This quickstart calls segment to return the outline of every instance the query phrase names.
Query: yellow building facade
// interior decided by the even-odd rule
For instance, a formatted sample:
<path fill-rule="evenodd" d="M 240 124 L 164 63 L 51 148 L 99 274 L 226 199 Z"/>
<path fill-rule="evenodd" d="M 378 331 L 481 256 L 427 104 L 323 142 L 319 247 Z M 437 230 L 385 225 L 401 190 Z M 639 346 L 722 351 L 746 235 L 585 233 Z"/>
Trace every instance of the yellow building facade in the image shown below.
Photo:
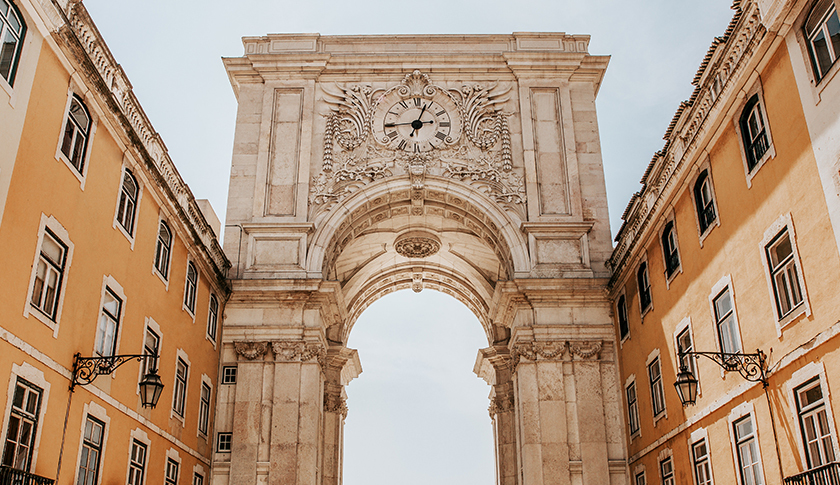
<path fill-rule="evenodd" d="M 837 483 L 840 472 L 835 400 L 840 384 L 840 316 L 838 230 L 840 143 L 840 80 L 835 79 L 840 51 L 839 4 L 833 0 L 811 1 L 762 0 L 733 2 L 734 17 L 723 36 L 716 38 L 696 75 L 692 97 L 681 105 L 665 135 L 666 146 L 654 156 L 642 179 L 643 188 L 629 202 L 609 265 L 613 272 L 610 287 L 619 351 L 631 484 L 707 484 Z M 698 381 L 697 403 L 684 407 L 673 385 L 683 365 Z M 705 355 L 678 354 L 682 352 L 709 352 Z"/>
<path fill-rule="evenodd" d="M 0 406 L 3 444 L 0 482 L 31 476 L 32 483 L 88 484 L 209 483 L 222 316 L 229 289 L 224 277 L 229 264 L 217 240 L 220 224 L 206 201 L 195 201 L 135 98 L 130 85 L 80 2 L 61 0 L 0 0 L 0 134 L 0 248 L 4 255 L 0 288 Z M 139 383 L 147 373 L 157 374 L 164 386 L 156 407 L 143 407 Z M 88 384 L 82 371 L 73 370 L 78 357 L 99 359 L 92 369 L 103 374 Z M 118 355 L 154 355 L 158 358 L 135 358 L 123 363 Z"/>

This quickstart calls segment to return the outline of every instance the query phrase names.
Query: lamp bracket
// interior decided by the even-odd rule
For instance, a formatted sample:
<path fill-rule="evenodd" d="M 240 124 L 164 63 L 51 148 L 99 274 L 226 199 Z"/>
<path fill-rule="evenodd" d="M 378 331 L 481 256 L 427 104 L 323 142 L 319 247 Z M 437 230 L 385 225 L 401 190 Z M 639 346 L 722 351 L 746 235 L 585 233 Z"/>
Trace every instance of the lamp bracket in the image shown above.
<path fill-rule="evenodd" d="M 710 352 L 689 352 L 679 351 L 680 362 L 683 362 L 683 356 L 703 356 L 715 362 L 727 372 L 736 371 L 746 380 L 753 382 L 761 382 L 765 388 L 768 384 L 767 379 L 766 356 L 760 349 L 750 354 L 740 353 Z"/>
<path fill-rule="evenodd" d="M 70 386 L 71 393 L 77 384 L 84 385 L 91 384 L 99 375 L 110 375 L 119 367 L 130 360 L 144 361 L 151 359 L 157 360 L 158 355 L 154 354 L 134 354 L 94 357 L 82 357 L 78 352 L 74 354 L 73 375 Z"/>

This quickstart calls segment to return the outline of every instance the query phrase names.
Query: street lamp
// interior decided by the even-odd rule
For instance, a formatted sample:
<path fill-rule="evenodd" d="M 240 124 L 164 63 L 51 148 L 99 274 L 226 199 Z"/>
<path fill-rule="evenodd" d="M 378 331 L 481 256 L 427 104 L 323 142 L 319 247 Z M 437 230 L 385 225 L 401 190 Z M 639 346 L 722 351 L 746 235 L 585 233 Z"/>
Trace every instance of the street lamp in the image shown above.
<path fill-rule="evenodd" d="M 70 386 L 70 393 L 74 392 L 75 385 L 86 385 L 92 383 L 99 375 L 110 375 L 119 367 L 128 361 L 135 360 L 145 362 L 151 359 L 152 363 L 149 370 L 139 382 L 140 394 L 143 407 L 155 407 L 160 397 L 164 385 L 157 373 L 157 354 L 139 354 L 93 357 L 83 357 L 78 353 L 74 354 L 73 376 Z"/>
<path fill-rule="evenodd" d="M 766 371 L 766 356 L 760 349 L 751 354 L 715 352 L 686 352 L 679 349 L 680 371 L 674 384 L 678 395 L 683 406 L 695 405 L 698 386 L 698 380 L 685 363 L 685 357 L 703 356 L 715 362 L 727 372 L 737 371 L 745 379 L 752 382 L 761 382 L 765 390 L 768 385 Z"/>

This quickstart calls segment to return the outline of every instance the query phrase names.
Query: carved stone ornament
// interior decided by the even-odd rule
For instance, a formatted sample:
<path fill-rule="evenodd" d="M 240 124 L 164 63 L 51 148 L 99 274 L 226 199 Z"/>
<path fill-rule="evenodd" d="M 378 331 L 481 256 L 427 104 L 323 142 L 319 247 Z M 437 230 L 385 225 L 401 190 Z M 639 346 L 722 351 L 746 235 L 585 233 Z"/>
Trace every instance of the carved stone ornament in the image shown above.
<path fill-rule="evenodd" d="M 339 414 L 344 418 L 346 418 L 348 412 L 348 408 L 346 404 L 346 399 L 337 394 L 331 393 L 324 393 L 324 411 L 327 412 Z"/>
<path fill-rule="evenodd" d="M 494 396 L 491 401 L 488 411 L 491 418 L 495 417 L 497 414 L 511 412 L 515 409 L 515 401 L 512 392 L 507 394 Z"/>
<path fill-rule="evenodd" d="M 317 359 L 318 363 L 323 365 L 326 355 L 326 349 L 322 344 L 316 343 L 307 343 L 303 341 L 285 340 L 281 341 L 276 341 L 272 342 L 272 347 L 275 357 L 275 361 L 284 362 L 305 362 L 313 359 Z"/>
<path fill-rule="evenodd" d="M 464 84 L 458 90 L 432 84 L 427 74 L 415 71 L 406 75 L 400 83 L 390 87 L 376 88 L 369 84 L 335 85 L 334 89 L 324 86 L 324 101 L 329 107 L 325 129 L 322 168 L 312 179 L 309 202 L 312 215 L 325 211 L 363 186 L 388 177 L 408 176 L 414 189 L 422 188 L 428 175 L 455 179 L 483 191 L 504 207 L 524 215 L 525 192 L 523 171 L 512 166 L 511 139 L 507 113 L 502 110 L 510 97 L 511 87 L 496 84 Z M 398 148 L 380 128 L 382 113 L 392 103 L 419 97 L 451 107 L 451 132 L 443 141 L 427 147 L 420 153 Z"/>
<path fill-rule="evenodd" d="M 440 241 L 437 237 L 430 233 L 419 231 L 412 231 L 398 237 L 395 242 L 395 249 L 398 254 L 407 258 L 414 259 L 419 259 L 426 258 L 435 254 L 440 250 L 441 245 Z"/>
<path fill-rule="evenodd" d="M 420 273 L 414 273 L 412 276 L 412 283 L 411 287 L 412 291 L 416 293 L 420 293 L 424 288 L 423 283 L 423 275 Z"/>
<path fill-rule="evenodd" d="M 268 342 L 238 341 L 234 341 L 234 348 L 237 354 L 248 360 L 254 360 L 263 356 L 268 351 Z"/>
<path fill-rule="evenodd" d="M 573 341 L 569 342 L 571 354 L 584 360 L 591 359 L 596 360 L 599 358 L 603 343 L 600 341 Z"/>
<path fill-rule="evenodd" d="M 538 341 L 536 342 L 525 342 L 516 344 L 511 351 L 511 359 L 514 371 L 520 362 L 522 357 L 530 361 L 545 360 L 559 360 L 563 358 L 567 347 L 567 341 Z"/>

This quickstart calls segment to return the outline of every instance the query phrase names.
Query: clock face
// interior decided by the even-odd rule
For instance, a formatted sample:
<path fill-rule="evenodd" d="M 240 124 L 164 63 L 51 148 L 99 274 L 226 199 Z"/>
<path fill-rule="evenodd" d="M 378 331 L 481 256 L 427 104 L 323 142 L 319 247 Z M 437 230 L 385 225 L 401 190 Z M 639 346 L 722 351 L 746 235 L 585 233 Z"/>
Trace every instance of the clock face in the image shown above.
<path fill-rule="evenodd" d="M 431 97 L 414 96 L 390 102 L 386 101 L 383 105 L 388 107 L 382 109 L 374 122 L 378 137 L 381 141 L 392 149 L 412 153 L 424 153 L 448 143 L 453 143 L 460 131 L 456 120 L 452 120 L 452 108 L 447 106 L 452 103 L 445 96 Z"/>

